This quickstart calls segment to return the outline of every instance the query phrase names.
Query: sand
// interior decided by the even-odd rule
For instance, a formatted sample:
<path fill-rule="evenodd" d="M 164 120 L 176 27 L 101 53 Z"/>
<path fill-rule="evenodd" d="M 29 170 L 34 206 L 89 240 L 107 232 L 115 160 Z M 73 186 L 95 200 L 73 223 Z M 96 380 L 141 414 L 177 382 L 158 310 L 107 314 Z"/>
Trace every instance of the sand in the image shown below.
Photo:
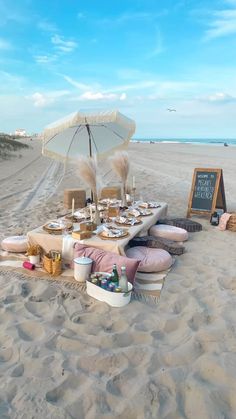
<path fill-rule="evenodd" d="M 236 330 L 235 326 L 236 282 L 235 233 L 227 231 L 222 232 L 211 226 L 207 219 L 194 218 L 203 224 L 203 232 L 191 234 L 186 246 L 186 253 L 178 258 L 172 270 L 167 277 L 158 305 L 148 305 L 134 300 L 123 309 L 113 309 L 84 295 L 58 284 L 37 280 L 22 281 L 12 272 L 0 274 L 0 418 L 113 418 L 132 419 L 153 418 L 168 419 L 191 418 L 236 418 Z M 169 216 L 185 216 L 194 167 L 218 167 L 223 169 L 226 197 L 229 212 L 236 210 L 235 170 L 236 148 L 230 147 L 165 144 L 130 144 L 129 151 L 137 185 L 137 196 L 169 202 Z M 21 152 L 22 156 L 0 163 L 1 197 L 0 238 L 14 234 L 25 233 L 30 229 L 63 212 L 63 188 L 81 186 L 74 167 L 69 167 L 63 178 L 63 167 L 58 163 L 41 156 L 41 144 L 36 140 L 32 140 L 30 149 Z M 108 166 L 103 165 L 104 181 L 115 184 L 116 180 Z"/>

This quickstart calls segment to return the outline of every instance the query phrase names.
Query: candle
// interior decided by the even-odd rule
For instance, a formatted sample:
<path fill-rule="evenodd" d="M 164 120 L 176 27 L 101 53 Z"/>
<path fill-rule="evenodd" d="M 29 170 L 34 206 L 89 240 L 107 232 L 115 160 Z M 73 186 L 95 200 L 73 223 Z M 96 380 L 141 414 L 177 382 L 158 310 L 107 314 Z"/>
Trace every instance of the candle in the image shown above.
<path fill-rule="evenodd" d="M 72 202 L 72 216 L 74 216 L 74 207 L 75 201 L 73 197 Z"/>
<path fill-rule="evenodd" d="M 90 221 L 94 220 L 93 219 L 92 209 L 92 205 L 90 205 Z"/>
<path fill-rule="evenodd" d="M 133 176 L 133 183 L 132 187 L 135 188 L 135 176 Z"/>

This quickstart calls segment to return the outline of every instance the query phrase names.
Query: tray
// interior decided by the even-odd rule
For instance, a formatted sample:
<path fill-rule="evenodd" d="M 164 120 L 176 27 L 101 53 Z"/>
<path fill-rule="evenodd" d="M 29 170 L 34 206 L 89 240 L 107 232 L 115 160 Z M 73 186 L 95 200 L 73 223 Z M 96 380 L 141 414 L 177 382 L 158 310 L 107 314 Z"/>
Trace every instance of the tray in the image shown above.
<path fill-rule="evenodd" d="M 72 231 L 73 229 L 73 223 L 68 221 L 62 224 L 60 222 L 56 221 L 50 221 L 43 226 L 43 230 L 51 234 L 61 234 L 65 229 L 68 231 Z"/>
<path fill-rule="evenodd" d="M 140 208 L 148 209 L 151 208 L 159 208 L 161 205 L 155 202 L 149 202 L 145 203 L 149 206 L 144 205 L 146 204 L 144 203 L 139 205 Z"/>
<path fill-rule="evenodd" d="M 119 221 L 115 221 L 115 223 L 119 226 L 131 227 L 142 224 L 142 220 L 138 218 L 136 218 L 136 221 L 133 225 L 130 221 L 130 223 L 120 223 Z"/>
<path fill-rule="evenodd" d="M 148 216 L 153 215 L 153 212 L 148 209 L 145 210 L 149 212 L 145 214 L 146 213 L 142 214 L 144 213 L 140 213 L 140 217 Z M 145 209 L 142 210 L 141 208 L 140 211 L 142 211 Z"/>
<path fill-rule="evenodd" d="M 98 236 L 99 237 L 103 240 L 119 240 L 124 238 L 128 236 L 129 236 L 129 232 L 126 230 L 122 232 L 124 233 L 123 234 L 117 237 L 117 236 L 112 237 L 108 237 L 104 235 L 104 232 L 99 233 Z"/>

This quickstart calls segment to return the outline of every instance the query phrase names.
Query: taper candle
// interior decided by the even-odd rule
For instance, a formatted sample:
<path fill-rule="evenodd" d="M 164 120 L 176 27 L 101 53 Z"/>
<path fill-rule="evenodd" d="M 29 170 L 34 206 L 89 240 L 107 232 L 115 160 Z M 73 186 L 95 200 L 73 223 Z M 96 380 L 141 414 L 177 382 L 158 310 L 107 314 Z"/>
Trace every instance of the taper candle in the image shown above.
<path fill-rule="evenodd" d="M 75 201 L 73 197 L 72 202 L 72 216 L 74 216 L 74 209 Z"/>
<path fill-rule="evenodd" d="M 90 221 L 94 220 L 93 219 L 92 206 L 91 204 L 90 206 Z"/>
<path fill-rule="evenodd" d="M 133 182 L 132 187 L 135 188 L 135 176 L 133 176 Z"/>

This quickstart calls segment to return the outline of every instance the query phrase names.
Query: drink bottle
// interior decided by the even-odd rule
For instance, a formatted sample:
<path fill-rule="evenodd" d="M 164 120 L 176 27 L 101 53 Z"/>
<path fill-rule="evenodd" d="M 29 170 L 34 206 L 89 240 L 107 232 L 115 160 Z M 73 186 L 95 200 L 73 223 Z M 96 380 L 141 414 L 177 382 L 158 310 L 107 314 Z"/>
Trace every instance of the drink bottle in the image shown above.
<path fill-rule="evenodd" d="M 114 264 L 113 267 L 112 273 L 110 279 L 111 283 L 112 281 L 113 283 L 118 285 L 119 281 L 119 277 L 116 264 Z"/>
<path fill-rule="evenodd" d="M 121 275 L 119 281 L 119 286 L 122 290 L 122 292 L 128 292 L 128 281 L 126 273 L 126 268 L 127 267 L 123 266 L 121 268 Z"/>

